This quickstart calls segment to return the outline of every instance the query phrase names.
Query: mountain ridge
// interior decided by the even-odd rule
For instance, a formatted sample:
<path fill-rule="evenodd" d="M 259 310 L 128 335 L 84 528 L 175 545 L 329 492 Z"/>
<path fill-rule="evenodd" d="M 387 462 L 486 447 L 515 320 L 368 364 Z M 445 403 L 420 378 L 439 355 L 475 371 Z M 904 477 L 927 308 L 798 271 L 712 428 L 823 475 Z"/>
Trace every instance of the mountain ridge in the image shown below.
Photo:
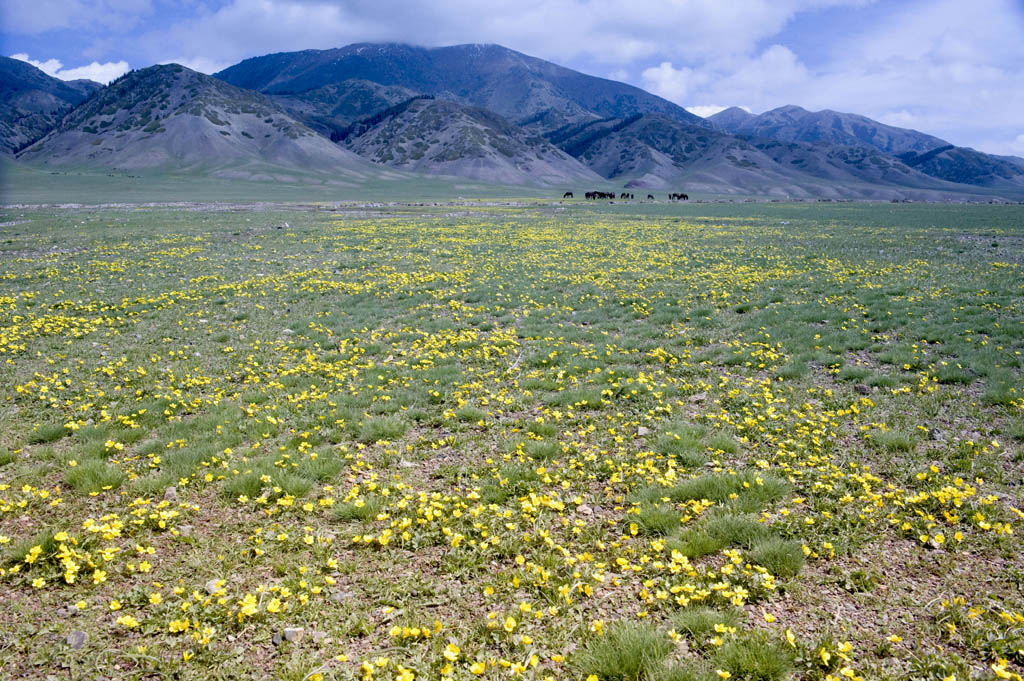
<path fill-rule="evenodd" d="M 550 185 L 568 182 L 598 182 L 602 179 L 575 159 L 549 143 L 541 136 L 518 127 L 490 111 L 424 95 L 420 95 L 351 126 L 340 140 L 350 149 L 375 162 L 412 171 L 459 176 L 499 184 L 521 184 L 536 183 Z"/>
<path fill-rule="evenodd" d="M 14 154 L 43 136 L 59 122 L 61 118 L 103 86 L 99 83 L 85 79 L 65 81 L 53 77 L 27 62 L 7 57 L 0 57 L 0 153 Z"/>
<path fill-rule="evenodd" d="M 374 168 L 371 164 L 332 143 L 286 114 L 261 94 L 241 89 L 176 64 L 151 66 L 122 76 L 69 113 L 48 135 L 19 153 L 17 158 L 37 165 L 60 166 L 78 165 L 129 170 L 164 168 L 176 171 L 208 172 L 214 175 L 263 178 L 294 177 L 312 167 L 339 174 L 340 178 L 359 178 Z"/>
<path fill-rule="evenodd" d="M 914 130 L 887 125 L 861 115 L 830 110 L 810 111 L 794 105 L 784 105 L 757 115 L 736 113 L 741 110 L 733 106 L 708 118 L 719 130 L 753 140 L 774 140 L 786 143 L 826 143 L 844 146 L 868 146 L 884 152 L 925 174 L 948 182 L 1024 192 L 1024 167 L 1014 161 L 952 144 L 946 140 Z"/>
<path fill-rule="evenodd" d="M 554 112 L 551 119 L 544 122 L 543 131 L 568 122 L 641 113 L 661 113 L 692 124 L 708 125 L 704 120 L 673 103 L 634 86 L 585 74 L 497 45 L 470 44 L 428 48 L 396 43 L 357 43 L 339 48 L 278 53 L 246 59 L 213 75 L 233 84 L 271 94 L 287 91 L 303 91 L 354 78 L 372 81 L 387 86 L 397 86 L 493 111 L 517 124 L 535 118 L 540 114 Z"/>

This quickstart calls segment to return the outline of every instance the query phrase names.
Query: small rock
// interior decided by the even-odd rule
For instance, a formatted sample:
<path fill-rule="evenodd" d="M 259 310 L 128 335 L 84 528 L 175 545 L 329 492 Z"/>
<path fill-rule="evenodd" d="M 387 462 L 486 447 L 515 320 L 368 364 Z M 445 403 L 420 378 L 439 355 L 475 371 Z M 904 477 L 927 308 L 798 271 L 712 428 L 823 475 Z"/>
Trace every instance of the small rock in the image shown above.
<path fill-rule="evenodd" d="M 862 384 L 857 384 L 854 389 L 857 394 L 863 395 L 867 395 L 871 394 L 871 389 L 869 386 Z"/>
<path fill-rule="evenodd" d="M 321 631 L 312 631 L 311 635 L 313 642 L 318 644 L 325 641 L 328 637 L 328 633 Z"/>
<path fill-rule="evenodd" d="M 292 330 L 287 328 L 282 330 L 281 335 L 286 336 L 290 336 L 294 335 L 295 332 Z"/>
<path fill-rule="evenodd" d="M 288 627 L 283 630 L 284 639 L 290 642 L 296 642 L 300 640 L 304 632 L 304 628 L 298 627 Z"/>
<path fill-rule="evenodd" d="M 178 498 L 177 490 L 175 486 L 169 486 L 165 491 L 163 499 L 170 502 L 177 502 Z"/>
<path fill-rule="evenodd" d="M 930 428 L 928 431 L 928 436 L 930 440 L 937 441 L 943 439 L 943 434 L 941 430 L 934 428 Z"/>
<path fill-rule="evenodd" d="M 706 392 L 700 392 L 690 396 L 690 400 L 695 402 L 699 402 L 704 401 L 707 397 Z"/>
<path fill-rule="evenodd" d="M 86 632 L 79 630 L 74 630 L 67 635 L 66 640 L 67 645 L 72 649 L 75 650 L 81 649 L 86 643 L 89 637 Z"/>
<path fill-rule="evenodd" d="M 593 515 L 593 509 L 589 506 L 585 504 L 582 504 L 577 507 L 578 512 L 584 515 Z"/>
<path fill-rule="evenodd" d="M 214 595 L 219 589 L 219 580 L 215 578 L 210 580 L 206 582 L 205 587 L 206 591 L 211 595 Z"/>
<path fill-rule="evenodd" d="M 190 524 L 183 524 L 177 528 L 180 535 L 184 537 L 192 537 L 193 528 Z"/>
<path fill-rule="evenodd" d="M 340 603 L 344 602 L 352 597 L 352 592 L 346 591 L 332 591 L 329 597 L 333 602 Z"/>
<path fill-rule="evenodd" d="M 398 465 L 402 468 L 415 468 L 416 464 L 412 462 L 403 459 L 399 461 Z"/>
<path fill-rule="evenodd" d="M 650 431 L 647 427 L 641 426 L 637 428 L 637 436 L 642 437 L 647 435 L 651 432 Z"/>
<path fill-rule="evenodd" d="M 272 636 L 272 644 L 275 646 L 279 646 L 283 640 L 281 632 L 275 632 Z"/>

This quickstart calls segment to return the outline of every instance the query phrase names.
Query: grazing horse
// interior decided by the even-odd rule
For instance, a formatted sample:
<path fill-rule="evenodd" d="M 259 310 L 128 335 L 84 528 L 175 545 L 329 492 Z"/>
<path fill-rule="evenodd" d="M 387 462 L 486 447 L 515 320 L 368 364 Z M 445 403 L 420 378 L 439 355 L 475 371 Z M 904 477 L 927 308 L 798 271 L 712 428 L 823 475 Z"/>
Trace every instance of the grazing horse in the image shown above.
<path fill-rule="evenodd" d="M 654 200 L 654 196 L 652 194 L 648 194 L 647 197 L 648 200 Z"/>
<path fill-rule="evenodd" d="M 564 199 L 571 198 L 569 199 L 574 198 L 573 192 L 569 191 L 564 193 L 563 198 Z"/>
<path fill-rule="evenodd" d="M 669 196 L 669 200 L 680 200 L 685 201 L 689 198 L 687 194 L 683 193 L 671 193 Z"/>

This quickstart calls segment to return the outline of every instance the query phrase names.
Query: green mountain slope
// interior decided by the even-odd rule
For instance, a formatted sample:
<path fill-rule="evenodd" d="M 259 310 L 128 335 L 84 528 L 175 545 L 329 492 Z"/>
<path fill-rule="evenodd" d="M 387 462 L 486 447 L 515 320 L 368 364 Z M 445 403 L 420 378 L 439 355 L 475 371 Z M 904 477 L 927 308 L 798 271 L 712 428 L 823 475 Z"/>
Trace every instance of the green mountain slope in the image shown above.
<path fill-rule="evenodd" d="M 46 134 L 73 108 L 102 86 L 98 83 L 86 79 L 67 82 L 52 77 L 28 63 L 7 57 L 0 57 L 0 153 L 13 154 Z"/>

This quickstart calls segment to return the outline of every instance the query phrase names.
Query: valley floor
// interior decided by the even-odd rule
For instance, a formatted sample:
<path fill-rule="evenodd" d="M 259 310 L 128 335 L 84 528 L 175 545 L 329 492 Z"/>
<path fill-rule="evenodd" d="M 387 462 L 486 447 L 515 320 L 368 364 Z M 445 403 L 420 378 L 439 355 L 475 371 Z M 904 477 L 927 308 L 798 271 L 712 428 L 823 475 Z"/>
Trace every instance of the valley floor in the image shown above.
<path fill-rule="evenodd" d="M 5 678 L 389 680 L 499 678 L 659 681 L 691 679 L 1020 679 L 1024 669 L 1024 491 L 1024 214 L 1019 207 L 870 204 L 592 204 L 501 200 L 455 205 L 332 207 L 210 205 L 0 208 L 0 599 L 0 668 Z"/>

